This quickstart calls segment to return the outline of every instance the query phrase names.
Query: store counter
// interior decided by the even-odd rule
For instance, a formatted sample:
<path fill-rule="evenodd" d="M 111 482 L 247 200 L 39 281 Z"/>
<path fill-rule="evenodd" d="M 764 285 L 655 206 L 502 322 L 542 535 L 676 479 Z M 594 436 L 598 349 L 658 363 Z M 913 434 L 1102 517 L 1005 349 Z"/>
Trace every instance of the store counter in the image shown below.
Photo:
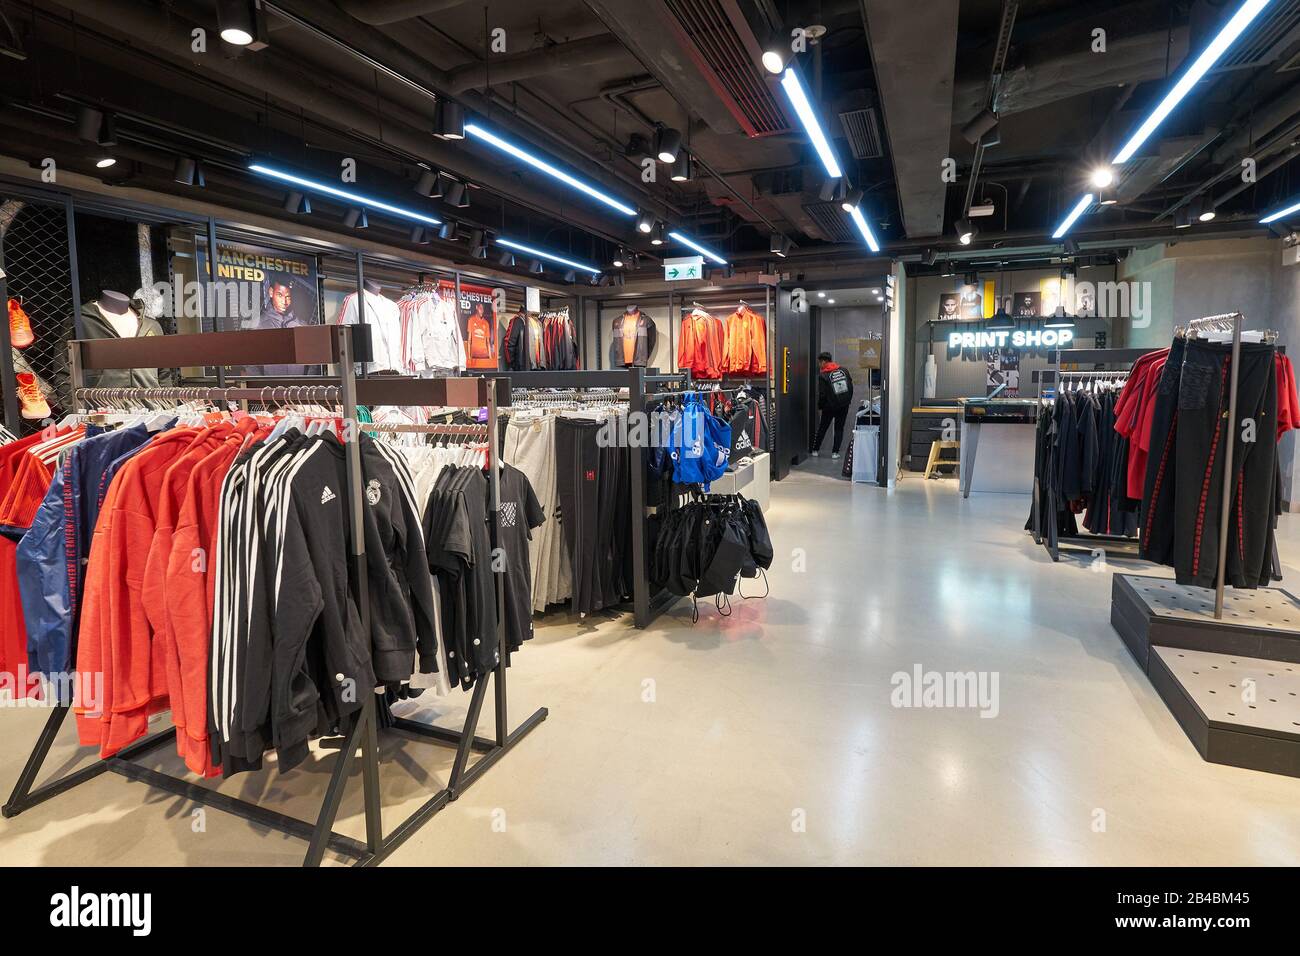
<path fill-rule="evenodd" d="M 1033 486 L 1036 402 L 1032 399 L 959 399 L 962 412 L 959 481 L 963 498 L 969 497 L 971 492 L 1032 494 Z"/>
<path fill-rule="evenodd" d="M 770 457 L 765 451 L 754 456 L 752 462 L 740 466 L 734 471 L 730 471 L 712 482 L 710 490 L 711 494 L 742 494 L 747 498 L 757 501 L 762 511 L 767 512 L 770 501 Z"/>

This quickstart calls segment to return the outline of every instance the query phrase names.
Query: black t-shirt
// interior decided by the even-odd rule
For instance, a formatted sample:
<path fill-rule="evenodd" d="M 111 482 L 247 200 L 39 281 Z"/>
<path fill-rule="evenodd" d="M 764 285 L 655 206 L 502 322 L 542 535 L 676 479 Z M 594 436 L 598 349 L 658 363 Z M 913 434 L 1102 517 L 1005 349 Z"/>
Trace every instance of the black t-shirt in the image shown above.
<path fill-rule="evenodd" d="M 525 473 L 506 463 L 500 475 L 500 509 L 498 529 L 498 543 L 504 554 L 505 578 L 504 583 L 505 615 L 505 631 L 508 648 L 512 651 L 518 650 L 522 643 L 532 637 L 532 613 L 531 574 L 528 544 L 533 529 L 541 526 L 545 520 L 545 514 Z"/>

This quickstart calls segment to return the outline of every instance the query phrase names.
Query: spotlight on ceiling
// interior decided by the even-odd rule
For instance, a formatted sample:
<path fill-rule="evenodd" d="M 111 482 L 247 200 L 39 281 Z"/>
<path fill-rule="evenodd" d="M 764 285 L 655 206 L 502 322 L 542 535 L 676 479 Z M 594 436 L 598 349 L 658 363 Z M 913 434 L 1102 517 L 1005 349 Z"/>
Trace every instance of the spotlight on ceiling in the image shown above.
<path fill-rule="evenodd" d="M 859 207 L 864 197 L 863 189 L 855 187 L 847 193 L 841 203 L 841 208 L 846 212 L 851 212 Z"/>
<path fill-rule="evenodd" d="M 354 229 L 363 229 L 368 228 L 368 218 L 365 209 L 355 207 L 349 209 L 345 215 L 344 220 L 344 224 L 347 228 Z"/>
<path fill-rule="evenodd" d="M 449 205 L 458 208 L 465 208 L 469 206 L 468 191 L 464 183 L 457 181 L 453 181 L 447 187 L 443 197 L 445 202 Z"/>
<path fill-rule="evenodd" d="M 515 263 L 515 258 L 512 252 L 508 250 L 503 250 L 499 257 L 499 264 L 505 267 L 514 267 Z"/>
<path fill-rule="evenodd" d="M 774 47 L 767 50 L 762 54 L 761 61 L 764 68 L 767 72 L 776 75 L 781 74 L 785 68 L 787 60 L 787 53 L 779 48 Z"/>
<path fill-rule="evenodd" d="M 181 185 L 205 187 L 205 180 L 202 168 L 198 161 L 189 157 L 179 157 L 174 161 L 173 180 Z"/>
<path fill-rule="evenodd" d="M 102 169 L 110 168 L 116 164 L 116 158 L 109 156 L 105 156 L 97 160 L 95 164 L 97 168 Z"/>
<path fill-rule="evenodd" d="M 255 51 L 263 49 L 267 46 L 265 24 L 260 6 L 252 0 L 217 0 L 216 11 L 220 37 L 224 41 L 236 46 L 246 47 Z"/>
<path fill-rule="evenodd" d="M 829 298 L 831 299 L 827 299 L 827 303 L 831 305 L 834 305 L 836 301 L 834 298 Z"/>
<path fill-rule="evenodd" d="M 792 245 L 792 240 L 788 237 L 779 233 L 770 234 L 769 252 L 783 258 L 787 257 Z"/>
<path fill-rule="evenodd" d="M 309 197 L 303 193 L 298 191 L 291 191 L 287 193 L 283 206 L 286 211 L 296 215 L 305 215 L 311 213 L 311 205 Z"/>
<path fill-rule="evenodd" d="M 675 162 L 681 148 L 681 134 L 677 129 L 662 127 L 656 131 L 653 149 L 655 155 L 661 163 L 670 164 Z"/>
<path fill-rule="evenodd" d="M 928 247 L 922 251 L 922 263 L 927 266 L 933 266 L 937 260 L 937 254 L 935 250 Z"/>
<path fill-rule="evenodd" d="M 1114 175 L 1113 168 L 1108 165 L 1096 167 L 1090 175 L 1090 181 L 1091 185 L 1099 189 L 1104 189 L 1114 184 Z"/>
<path fill-rule="evenodd" d="M 465 114 L 463 106 L 456 102 L 440 98 L 435 107 L 435 115 L 433 135 L 443 140 L 459 140 L 465 138 Z"/>
<path fill-rule="evenodd" d="M 568 283 L 574 283 L 576 280 L 576 270 L 570 269 L 564 273 L 564 281 Z"/>
<path fill-rule="evenodd" d="M 532 274 L 541 274 L 544 270 L 544 266 L 540 259 L 534 259 L 530 261 L 529 268 L 529 272 Z"/>
<path fill-rule="evenodd" d="M 667 232 L 666 224 L 661 221 L 655 223 L 651 237 L 651 241 L 652 245 L 658 246 L 662 245 L 666 242 Z"/>
<path fill-rule="evenodd" d="M 616 268 L 624 268 L 626 261 L 626 253 L 623 247 L 619 247 L 616 252 L 612 260 L 612 265 Z"/>
<path fill-rule="evenodd" d="M 649 234 L 653 231 L 655 222 L 653 215 L 645 211 L 638 211 L 636 227 L 638 231 L 643 234 Z"/>
<path fill-rule="evenodd" d="M 826 293 L 820 290 L 817 294 L 818 298 L 824 298 L 826 297 Z"/>
<path fill-rule="evenodd" d="M 79 141 L 92 142 L 100 146 L 108 147 L 117 146 L 114 115 L 88 107 L 79 107 L 77 112 L 76 131 Z"/>
<path fill-rule="evenodd" d="M 1201 222 L 1210 222 L 1216 217 L 1216 213 L 1212 197 L 1198 196 L 1192 202 L 1190 208 L 1190 216 Z"/>
<path fill-rule="evenodd" d="M 846 197 L 848 190 L 848 184 L 844 177 L 836 177 L 825 180 L 820 191 L 819 198 L 824 202 L 842 202 Z"/>
<path fill-rule="evenodd" d="M 694 178 L 694 164 L 693 157 L 688 153 L 682 150 L 671 168 L 670 179 L 675 182 L 688 182 Z"/>
<path fill-rule="evenodd" d="M 1080 252 L 1080 247 L 1077 241 L 1071 238 L 1065 238 L 1063 245 L 1063 249 L 1066 254 L 1072 256 L 1076 255 Z"/>
<path fill-rule="evenodd" d="M 959 241 L 963 245 L 969 245 L 976 233 L 976 229 L 968 218 L 963 217 L 956 222 L 956 231 Z"/>
<path fill-rule="evenodd" d="M 454 241 L 458 239 L 459 235 L 459 229 L 458 224 L 454 221 L 446 221 L 440 225 L 438 232 L 439 238 L 446 241 Z"/>
<path fill-rule="evenodd" d="M 979 143 L 984 136 L 996 128 L 998 123 L 997 115 L 990 109 L 985 108 L 967 123 L 963 127 L 961 132 L 964 139 L 972 145 Z"/>
<path fill-rule="evenodd" d="M 1190 211 L 1186 205 L 1176 210 L 1174 218 L 1174 224 L 1176 229 L 1182 229 L 1190 227 L 1191 223 L 1191 218 Z"/>
<path fill-rule="evenodd" d="M 427 169 L 422 171 L 414 189 L 417 194 L 427 198 L 443 198 L 445 186 L 442 176 L 438 173 Z"/>
<path fill-rule="evenodd" d="M 418 245 L 427 245 L 430 241 L 426 228 L 422 226 L 416 226 L 411 230 L 410 237 L 410 243 Z"/>
<path fill-rule="evenodd" d="M 1118 204 L 1118 199 L 1113 186 L 1102 188 L 1097 190 L 1097 202 L 1102 206 L 1108 206 Z"/>
<path fill-rule="evenodd" d="M 476 228 L 471 230 L 469 238 L 470 254 L 473 258 L 482 259 L 487 259 L 487 249 L 484 230 Z"/>

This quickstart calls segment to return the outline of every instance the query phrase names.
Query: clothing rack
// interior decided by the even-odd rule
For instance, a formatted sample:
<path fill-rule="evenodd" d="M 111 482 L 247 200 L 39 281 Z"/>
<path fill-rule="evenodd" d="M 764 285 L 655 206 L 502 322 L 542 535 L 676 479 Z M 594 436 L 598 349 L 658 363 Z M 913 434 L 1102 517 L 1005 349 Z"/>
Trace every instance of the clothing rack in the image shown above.
<path fill-rule="evenodd" d="M 135 760 L 175 739 L 175 727 L 135 742 L 113 756 L 32 789 L 72 704 L 54 706 L 9 798 L 0 811 L 8 819 L 108 771 L 309 842 L 303 865 L 319 866 L 327 848 L 352 859 L 357 866 L 377 865 L 476 781 L 549 715 L 545 707 L 536 711 L 511 732 L 508 722 L 506 677 L 509 655 L 504 622 L 503 576 L 495 576 L 500 659 L 494 671 L 496 737 L 476 736 L 488 681 L 480 678 L 473 689 L 464 726 L 458 731 L 395 717 L 389 727 L 428 741 L 457 748 L 448 783 L 387 834 L 383 827 L 379 785 L 378 707 L 375 693 L 364 693 L 361 713 L 339 747 L 316 821 L 301 820 L 137 764 Z M 88 369 L 260 364 L 333 365 L 340 370 L 335 385 L 346 422 L 357 422 L 357 405 L 488 407 L 489 456 L 497 452 L 497 405 L 509 402 L 508 386 L 492 378 L 419 379 L 386 376 L 358 379 L 355 374 L 357 327 L 344 325 L 161 336 L 140 339 L 71 341 L 67 347 L 75 405 Z M 368 635 L 370 618 L 362 505 L 364 492 L 358 438 L 345 429 L 347 496 L 352 542 L 351 567 L 358 584 L 360 629 Z M 358 748 L 361 759 L 366 837 L 362 842 L 338 833 L 333 829 Z M 137 392 L 206 398 L 215 401 L 256 400 L 270 392 L 290 398 L 320 387 L 319 378 L 308 385 L 258 388 L 144 389 Z M 490 468 L 488 521 L 492 548 L 498 547 L 499 469 Z M 137 390 L 122 389 L 120 398 L 135 397 Z M 482 755 L 472 765 L 471 750 Z"/>
<path fill-rule="evenodd" d="M 684 373 L 660 374 L 658 369 L 634 366 L 620 369 L 596 370 L 506 372 L 500 380 L 510 389 L 628 389 L 628 414 L 644 415 L 656 396 L 646 393 L 647 382 L 685 382 L 689 379 Z M 647 536 L 646 495 L 646 448 L 638 446 L 631 448 L 630 503 L 632 508 L 633 588 L 633 616 L 635 627 L 644 628 L 676 601 L 676 596 L 666 591 L 651 593 Z"/>
<path fill-rule="evenodd" d="M 1035 421 L 1043 411 L 1042 391 L 1050 375 L 1050 385 L 1059 386 L 1063 377 L 1087 379 L 1121 375 L 1126 377 L 1134 362 L 1155 348 L 1117 348 L 1112 349 L 1089 349 L 1051 350 L 1048 354 L 1049 367 L 1037 375 L 1038 388 Z M 1137 539 L 1120 535 L 1100 534 L 1084 534 L 1062 537 L 1057 533 L 1055 492 L 1048 488 L 1049 515 L 1042 514 L 1040 508 L 1041 483 L 1039 475 L 1035 474 L 1031 512 L 1031 531 L 1035 544 L 1042 545 L 1054 563 L 1059 563 L 1062 541 L 1070 551 L 1092 553 L 1099 543 L 1122 544 L 1131 547 L 1137 543 Z M 1111 370 L 1097 369 L 1098 365 L 1121 366 Z M 1066 364 L 1073 366 L 1093 366 L 1083 369 L 1061 367 Z"/>

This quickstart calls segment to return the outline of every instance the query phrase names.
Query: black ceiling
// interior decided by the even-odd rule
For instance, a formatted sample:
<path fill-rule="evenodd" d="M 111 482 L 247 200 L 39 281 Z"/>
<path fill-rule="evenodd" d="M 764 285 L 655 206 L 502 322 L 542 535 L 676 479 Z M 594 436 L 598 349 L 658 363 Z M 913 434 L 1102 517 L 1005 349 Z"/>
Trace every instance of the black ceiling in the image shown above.
<path fill-rule="evenodd" d="M 96 148 L 76 137 L 77 107 L 94 106 L 116 116 L 119 163 L 103 176 L 178 193 L 171 166 L 179 153 L 203 160 L 209 198 L 241 209 L 277 211 L 284 192 L 246 174 L 247 158 L 262 155 L 323 177 L 336 177 L 343 157 L 358 161 L 358 189 L 605 266 L 620 243 L 657 255 L 624 218 L 479 144 L 433 138 L 434 94 L 458 100 L 473 114 L 741 264 L 768 260 L 770 232 L 793 239 L 792 262 L 866 254 L 845 214 L 820 200 L 822 168 L 777 85 L 755 62 L 763 47 L 796 27 L 824 27 L 800 62 L 842 165 L 867 195 L 865 208 L 889 255 L 1037 250 L 1082 188 L 1088 168 L 1110 154 L 1164 92 L 1188 53 L 1200 50 L 1240 0 L 918 0 L 918 5 L 892 0 L 553 0 L 490 5 L 459 0 L 267 0 L 268 47 L 254 53 L 217 40 L 215 4 L 201 0 L 0 0 L 0 43 L 21 49 L 27 59 L 0 56 L 0 151 L 34 163 L 52 155 L 66 168 L 93 173 Z M 1116 202 L 1085 217 L 1075 234 L 1098 249 L 1127 247 L 1171 234 L 1177 208 L 1194 197 L 1215 197 L 1219 217 L 1199 234 L 1231 235 L 1254 229 L 1260 213 L 1300 190 L 1300 0 L 1274 0 L 1257 25 L 1163 127 L 1148 149 L 1123 170 Z M 984 149 L 972 198 L 995 206 L 971 250 L 956 245 L 952 225 L 964 210 L 976 151 L 960 130 L 987 102 L 1007 6 L 1016 8 L 997 88 L 1000 142 Z M 694 181 L 644 180 L 641 149 L 658 124 L 679 129 L 698 163 Z M 454 210 L 410 191 L 423 166 L 447 172 L 470 185 L 471 206 Z M 407 243 L 409 225 L 370 216 L 371 233 Z M 313 215 L 340 223 L 347 209 L 323 200 Z M 1246 155 L 1256 159 L 1257 182 L 1242 183 L 1239 166 Z M 946 158 L 956 161 L 957 183 L 939 181 Z M 504 30 L 505 52 L 485 53 L 496 29 Z M 193 29 L 207 29 L 207 52 L 193 50 Z M 1098 28 L 1106 30 L 1107 52 L 1090 50 Z M 434 245 L 443 254 L 464 256 L 464 246 Z"/>

